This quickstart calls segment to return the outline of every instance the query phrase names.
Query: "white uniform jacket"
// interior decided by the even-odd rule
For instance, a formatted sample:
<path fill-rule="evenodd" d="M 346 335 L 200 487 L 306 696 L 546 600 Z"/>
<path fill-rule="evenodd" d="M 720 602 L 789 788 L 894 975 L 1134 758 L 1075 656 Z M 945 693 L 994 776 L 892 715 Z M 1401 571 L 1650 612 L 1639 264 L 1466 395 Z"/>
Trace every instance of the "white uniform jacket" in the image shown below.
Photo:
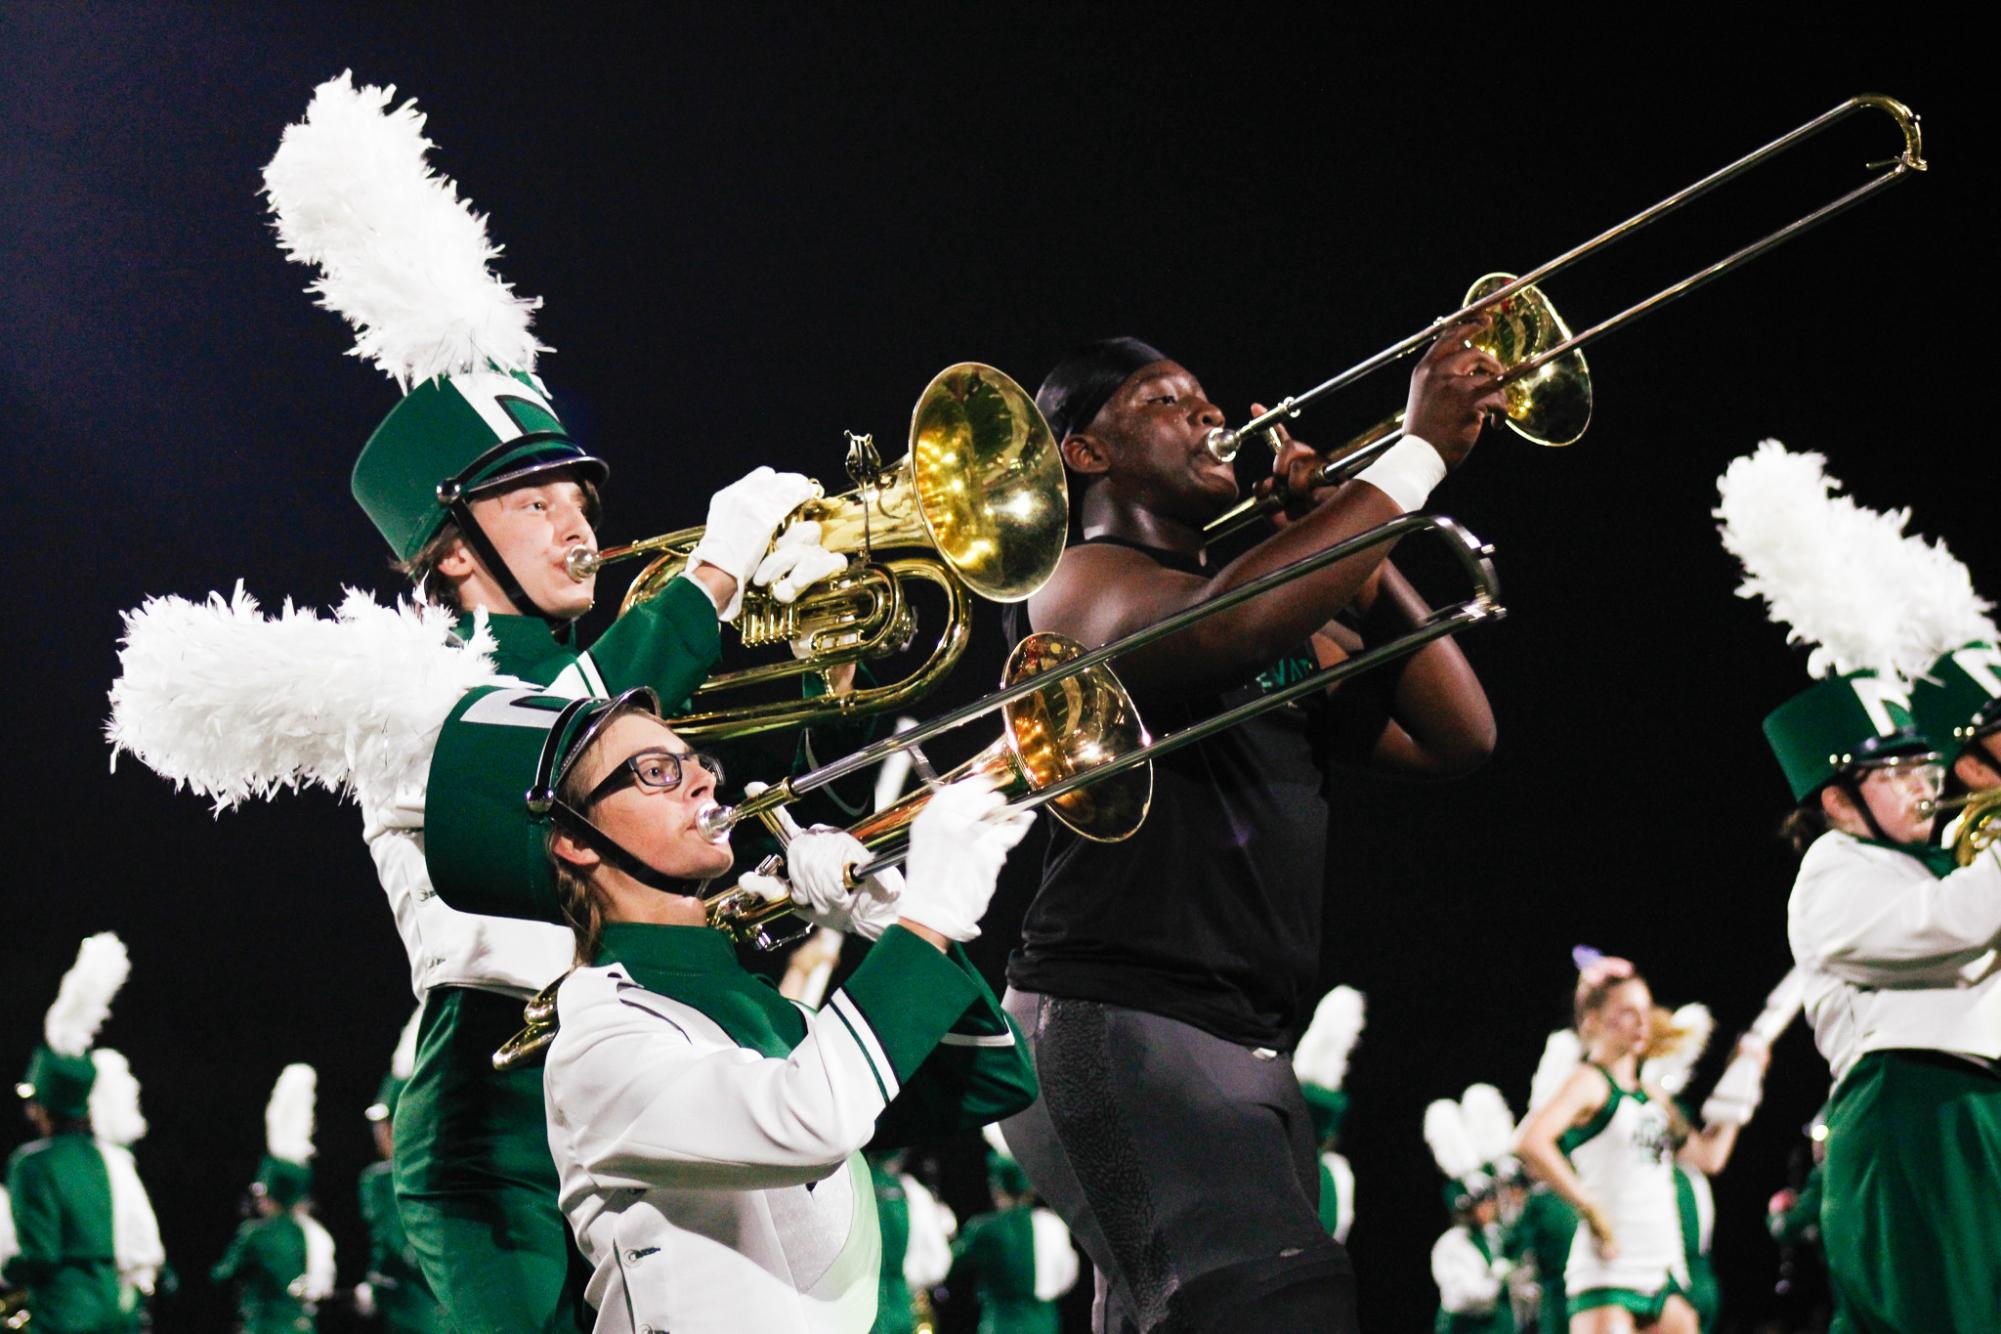
<path fill-rule="evenodd" d="M 1477 1242 L 1470 1224 L 1451 1227 L 1436 1240 L 1431 1253 L 1431 1272 L 1440 1295 L 1440 1306 L 1446 1313 L 1456 1315 L 1485 1315 L 1493 1311 L 1497 1303 L 1504 1300 L 1504 1283 L 1508 1265 L 1493 1259 L 1498 1249 L 1491 1234 L 1482 1235 Z"/>
<path fill-rule="evenodd" d="M 1818 1046 L 1838 1083 L 1865 1052 L 1921 1047 L 1996 1059 L 2001 1052 L 2001 851 L 1989 851 L 1972 865 L 1938 878 L 1922 860 L 1833 830 L 1817 839 L 1805 854 L 1789 904 L 1788 936 L 1796 962 L 1808 972 L 1804 1006 Z"/>
<path fill-rule="evenodd" d="M 1024 1044 L 961 950 L 946 956 L 911 933 L 893 927 L 816 1014 L 743 969 L 723 934 L 705 928 L 612 924 L 595 967 L 573 972 L 559 991 L 560 1027 L 543 1072 L 551 1151 L 561 1176 L 560 1202 L 593 1272 L 586 1291 L 600 1334 L 866 1331 L 874 1321 L 881 1245 L 864 1145 L 888 1147 L 993 1121 L 1029 1105 L 1036 1091 Z"/>

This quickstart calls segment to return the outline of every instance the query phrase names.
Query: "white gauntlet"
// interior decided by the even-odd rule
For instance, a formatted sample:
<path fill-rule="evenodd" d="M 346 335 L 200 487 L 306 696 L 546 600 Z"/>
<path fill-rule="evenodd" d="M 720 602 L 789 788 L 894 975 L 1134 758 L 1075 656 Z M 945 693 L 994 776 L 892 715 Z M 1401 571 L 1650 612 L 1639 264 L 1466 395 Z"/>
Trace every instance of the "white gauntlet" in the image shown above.
<path fill-rule="evenodd" d="M 1004 797 L 984 778 L 956 782 L 937 790 L 913 823 L 905 889 L 899 915 L 955 941 L 966 942 L 979 936 L 978 923 L 988 905 L 1008 853 L 1021 840 L 1034 820 L 1031 811 L 1008 811 Z"/>
<path fill-rule="evenodd" d="M 707 564 L 736 580 L 737 588 L 728 605 L 719 611 L 720 619 L 731 620 L 740 612 L 743 591 L 766 555 L 781 524 L 800 505 L 820 495 L 819 484 L 797 473 L 778 473 L 768 467 L 761 467 L 718 492 L 711 498 L 704 535 L 689 555 L 688 565 Z"/>
<path fill-rule="evenodd" d="M 821 526 L 817 521 L 803 520 L 787 526 L 771 550 L 758 565 L 751 579 L 753 586 L 768 587 L 778 603 L 790 604 L 809 587 L 844 571 L 847 567 L 847 558 L 820 546 Z"/>

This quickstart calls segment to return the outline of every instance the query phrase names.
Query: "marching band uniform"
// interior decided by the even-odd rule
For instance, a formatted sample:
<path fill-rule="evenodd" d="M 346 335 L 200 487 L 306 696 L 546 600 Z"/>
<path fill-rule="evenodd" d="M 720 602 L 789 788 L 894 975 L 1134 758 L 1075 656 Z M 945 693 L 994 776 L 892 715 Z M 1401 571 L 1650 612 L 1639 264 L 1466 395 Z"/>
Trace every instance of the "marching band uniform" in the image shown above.
<path fill-rule="evenodd" d="M 139 1176 L 132 1147 L 149 1129 L 139 1107 L 139 1085 L 123 1055 L 113 1050 L 98 1047 L 91 1055 L 98 1074 L 89 1098 L 90 1119 L 111 1188 L 115 1264 L 119 1274 L 119 1303 L 130 1331 L 144 1328 L 145 1306 L 162 1282 L 173 1284 L 152 1202 Z"/>
<path fill-rule="evenodd" d="M 1575 1209 L 1545 1183 L 1533 1184 L 1518 1216 L 1509 1231 L 1509 1254 L 1519 1263 L 1533 1263 L 1538 1292 L 1536 1328 L 1543 1334 L 1566 1334 L 1569 1324 L 1564 1272 L 1579 1222 Z"/>
<path fill-rule="evenodd" d="M 1034 1203 L 1028 1178 L 1011 1156 L 990 1145 L 987 1159 L 989 1183 L 998 1208 L 969 1219 L 952 1243 L 952 1268 L 946 1280 L 956 1294 L 962 1284 L 976 1292 L 980 1313 L 977 1334 L 1055 1334 L 1059 1327 L 1057 1300 L 1075 1284 L 1080 1269 L 1068 1229 L 1053 1212 Z"/>
<path fill-rule="evenodd" d="M 1513 1266 L 1499 1218 L 1496 1175 L 1514 1126 L 1503 1102 L 1498 1109 L 1503 1125 L 1496 1125 L 1488 1115 L 1492 1104 L 1482 1104 L 1474 1089 L 1500 1097 L 1490 1086 L 1473 1086 L 1462 1101 L 1439 1099 L 1427 1106 L 1423 1126 L 1425 1138 L 1446 1181 L 1442 1194 L 1453 1224 L 1435 1241 L 1430 1256 L 1431 1273 L 1441 1301 L 1434 1319 L 1434 1334 L 1516 1334 L 1508 1280 Z"/>
<path fill-rule="evenodd" d="M 237 1284 L 239 1322 L 244 1334 L 307 1334 L 317 1328 L 316 1309 L 334 1290 L 334 1247 L 330 1235 L 306 1210 L 312 1183 L 311 1157 L 315 1076 L 312 1067 L 296 1063 L 282 1071 L 266 1108 L 267 1150 L 251 1190 L 261 1216 L 244 1221 L 209 1277 L 216 1285 Z"/>
<path fill-rule="evenodd" d="M 1318 1210 L 1321 1224 L 1337 1243 L 1345 1244 L 1354 1216 L 1354 1176 L 1348 1161 L 1335 1149 L 1350 1100 L 1343 1088 L 1350 1057 L 1364 1022 L 1365 999 L 1355 988 L 1336 987 L 1321 999 L 1295 1050 L 1293 1064 L 1310 1117 L 1318 1150 L 1319 1170 Z"/>
<path fill-rule="evenodd" d="M 89 1049 L 130 969 L 125 946 L 109 932 L 86 938 L 46 1018 L 43 1043 L 37 1046 L 18 1091 L 48 1118 L 51 1133 L 14 1151 L 7 1164 L 7 1188 L 15 1252 L 5 1263 L 5 1282 L 27 1290 L 33 1329 L 61 1334 L 121 1334 L 131 1322 L 122 1302 L 112 1173 L 89 1123 L 89 1098 L 99 1074 Z"/>
<path fill-rule="evenodd" d="M 394 1194 L 392 1125 L 395 1109 L 413 1067 L 420 1010 L 412 1015 L 392 1056 L 391 1068 L 379 1085 L 377 1099 L 364 1113 L 376 1130 L 379 1151 L 389 1145 L 383 1157 L 364 1169 L 358 1181 L 359 1210 L 370 1237 L 367 1277 L 356 1289 L 356 1304 L 366 1314 L 379 1314 L 384 1329 L 394 1334 L 445 1334 L 450 1328 L 448 1318 L 424 1276 L 403 1225 Z"/>

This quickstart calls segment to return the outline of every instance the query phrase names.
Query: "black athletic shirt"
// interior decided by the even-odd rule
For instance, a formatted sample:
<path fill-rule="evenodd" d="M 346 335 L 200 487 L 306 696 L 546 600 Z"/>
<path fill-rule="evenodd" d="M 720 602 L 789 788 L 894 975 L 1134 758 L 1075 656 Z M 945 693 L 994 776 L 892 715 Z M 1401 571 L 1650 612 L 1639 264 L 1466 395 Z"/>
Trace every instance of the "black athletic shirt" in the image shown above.
<path fill-rule="evenodd" d="M 1169 1017 L 1246 1045 L 1290 1049 L 1316 1002 L 1329 808 L 1325 794 L 1328 719 L 1325 695 L 1314 694 L 1156 761 L 1152 810 L 1138 834 L 1119 844 L 1094 844 L 1049 821 L 1052 839 L 1040 889 L 1025 917 L 1022 944 L 1009 959 L 1007 979 L 1016 988 L 1055 996 L 1104 1001 Z M 1274 689 L 1318 666 L 1309 643 L 1239 686 L 1207 698 L 1141 709 L 1149 730 L 1157 737 Z M 1143 552 L 1167 568 L 1204 573 L 1189 556 L 1101 537 Z M 1026 634 L 1025 615 L 1009 617 L 1014 637 Z"/>

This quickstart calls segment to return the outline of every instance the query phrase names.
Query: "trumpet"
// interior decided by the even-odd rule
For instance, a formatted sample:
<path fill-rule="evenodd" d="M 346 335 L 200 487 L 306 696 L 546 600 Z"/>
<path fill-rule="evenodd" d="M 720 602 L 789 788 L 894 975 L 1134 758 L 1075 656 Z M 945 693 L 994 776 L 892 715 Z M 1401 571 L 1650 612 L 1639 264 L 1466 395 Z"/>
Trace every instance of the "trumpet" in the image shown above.
<path fill-rule="evenodd" d="M 1416 352 L 1448 328 L 1481 313 L 1490 315 L 1489 328 L 1467 339 L 1501 364 L 1506 424 L 1525 439 L 1551 447 L 1572 444 L 1587 428 L 1592 406 L 1590 374 L 1580 351 L 1587 345 L 1734 270 L 1913 173 L 1926 171 L 1918 116 L 1898 100 L 1879 94 L 1863 94 L 1850 99 L 1520 276 L 1492 273 L 1474 282 L 1459 308 L 1298 395 L 1290 396 L 1236 428 L 1213 428 L 1206 443 L 1213 456 L 1229 462 L 1254 435 L 1277 449 L 1279 424 L 1298 417 L 1307 404 Z M 1543 281 L 1864 109 L 1889 115 L 1903 136 L 1897 156 L 1866 165 L 1876 175 L 1825 204 L 1582 331 L 1573 334 L 1538 288 Z M 1351 477 L 1403 437 L 1401 411 L 1331 450 L 1316 482 L 1325 486 Z M 1204 527 L 1209 541 L 1220 540 L 1287 502 L 1288 496 L 1278 491 L 1245 500 Z"/>
<path fill-rule="evenodd" d="M 1058 803 L 1058 816 L 1071 826 L 1078 809 L 1060 804 L 1091 786 L 1120 777 L 1167 754 L 1363 672 L 1401 658 L 1459 629 L 1505 616 L 1490 548 L 1450 517 L 1407 513 L 1097 648 L 1082 652 L 1069 642 L 1036 671 L 1014 677 L 1002 689 L 810 771 L 783 780 L 736 805 L 713 807 L 698 820 L 703 834 L 715 839 L 746 818 L 768 819 L 778 807 L 913 746 L 1034 695 L 1176 633 L 1182 629 L 1373 546 L 1428 532 L 1441 538 L 1473 587 L 1463 601 L 1438 610 L 1404 634 L 1230 709 L 1159 738 L 1144 738 L 1125 749 L 1075 747 L 1065 758 L 1069 772 L 1027 792 L 1013 804 L 1023 810 Z M 852 883 L 904 861 L 905 850 L 892 850 L 849 872 Z"/>
<path fill-rule="evenodd" d="M 971 622 L 967 592 L 1004 604 L 1029 598 L 1049 578 L 1061 557 L 1069 524 L 1061 454 L 1031 396 L 1006 374 L 980 363 L 960 363 L 934 376 L 913 409 L 906 457 L 885 469 L 870 437 L 849 433 L 848 470 L 854 489 L 800 506 L 786 522 L 819 522 L 823 547 L 850 556 L 849 569 L 788 605 L 761 589 L 747 589 L 735 625 L 746 647 L 808 645 L 805 657 L 714 674 L 697 689 L 694 711 L 671 722 L 678 732 L 691 737 L 729 737 L 896 709 L 923 695 L 954 666 L 965 650 Z M 924 661 L 897 681 L 836 695 L 717 705 L 717 695 L 903 651 L 913 640 L 917 623 L 906 593 L 911 581 L 931 583 L 946 596 L 944 623 Z M 565 567 L 579 581 L 611 564 L 640 556 L 654 557 L 629 586 L 621 613 L 658 595 L 681 573 L 705 529 L 696 526 L 596 552 L 582 546 L 571 549 Z M 877 550 L 925 549 L 929 554 L 877 561 Z"/>

